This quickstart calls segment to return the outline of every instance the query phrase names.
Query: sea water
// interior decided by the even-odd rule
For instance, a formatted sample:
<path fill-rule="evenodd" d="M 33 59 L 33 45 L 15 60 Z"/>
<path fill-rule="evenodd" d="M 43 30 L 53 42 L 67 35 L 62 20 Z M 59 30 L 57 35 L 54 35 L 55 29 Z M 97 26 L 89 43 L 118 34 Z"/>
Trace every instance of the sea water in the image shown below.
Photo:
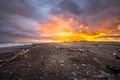
<path fill-rule="evenodd" d="M 19 46 L 28 45 L 32 45 L 32 43 L 0 43 L 0 48 L 4 48 L 8 47 Z"/>

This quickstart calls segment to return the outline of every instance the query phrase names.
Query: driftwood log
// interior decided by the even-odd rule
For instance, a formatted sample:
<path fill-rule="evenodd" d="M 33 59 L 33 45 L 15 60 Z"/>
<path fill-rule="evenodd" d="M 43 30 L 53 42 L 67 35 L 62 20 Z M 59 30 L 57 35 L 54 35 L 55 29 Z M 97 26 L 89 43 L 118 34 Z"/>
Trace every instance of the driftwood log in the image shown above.
<path fill-rule="evenodd" d="M 27 50 L 22 50 L 22 51 L 14 55 L 14 56 L 7 59 L 0 60 L 0 67 L 2 67 L 8 63 L 9 63 L 15 60 L 19 57 L 24 55 L 31 49 L 25 49 Z"/>

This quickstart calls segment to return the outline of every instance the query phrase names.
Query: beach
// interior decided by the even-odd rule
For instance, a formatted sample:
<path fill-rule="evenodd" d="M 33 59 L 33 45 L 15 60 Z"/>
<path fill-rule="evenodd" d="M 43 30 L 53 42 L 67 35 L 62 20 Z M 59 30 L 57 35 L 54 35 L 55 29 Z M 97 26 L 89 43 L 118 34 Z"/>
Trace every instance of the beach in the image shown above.
<path fill-rule="evenodd" d="M 92 43 L 86 42 L 77 42 L 75 43 L 47 43 L 33 44 L 29 45 L 15 46 L 0 48 L 0 80 L 119 80 L 120 78 L 120 62 L 119 58 L 120 50 L 120 43 L 98 43 L 90 42 Z M 118 58 L 114 57 L 117 55 Z"/>

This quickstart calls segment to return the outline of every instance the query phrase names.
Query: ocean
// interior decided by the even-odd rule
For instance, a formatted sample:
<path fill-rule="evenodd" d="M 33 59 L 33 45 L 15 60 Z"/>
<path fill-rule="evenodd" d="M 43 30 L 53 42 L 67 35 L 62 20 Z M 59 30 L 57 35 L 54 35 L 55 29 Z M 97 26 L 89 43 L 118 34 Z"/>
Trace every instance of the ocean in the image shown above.
<path fill-rule="evenodd" d="M 8 47 L 19 46 L 28 45 L 32 45 L 32 43 L 0 43 L 0 48 L 4 48 Z"/>

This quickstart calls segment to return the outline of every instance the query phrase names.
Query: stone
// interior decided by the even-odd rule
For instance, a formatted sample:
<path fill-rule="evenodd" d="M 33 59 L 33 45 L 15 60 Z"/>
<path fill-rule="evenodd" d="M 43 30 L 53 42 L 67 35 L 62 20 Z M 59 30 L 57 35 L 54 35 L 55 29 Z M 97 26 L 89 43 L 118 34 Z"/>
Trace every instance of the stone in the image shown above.
<path fill-rule="evenodd" d="M 81 65 L 84 67 L 87 65 L 83 64 Z"/>

